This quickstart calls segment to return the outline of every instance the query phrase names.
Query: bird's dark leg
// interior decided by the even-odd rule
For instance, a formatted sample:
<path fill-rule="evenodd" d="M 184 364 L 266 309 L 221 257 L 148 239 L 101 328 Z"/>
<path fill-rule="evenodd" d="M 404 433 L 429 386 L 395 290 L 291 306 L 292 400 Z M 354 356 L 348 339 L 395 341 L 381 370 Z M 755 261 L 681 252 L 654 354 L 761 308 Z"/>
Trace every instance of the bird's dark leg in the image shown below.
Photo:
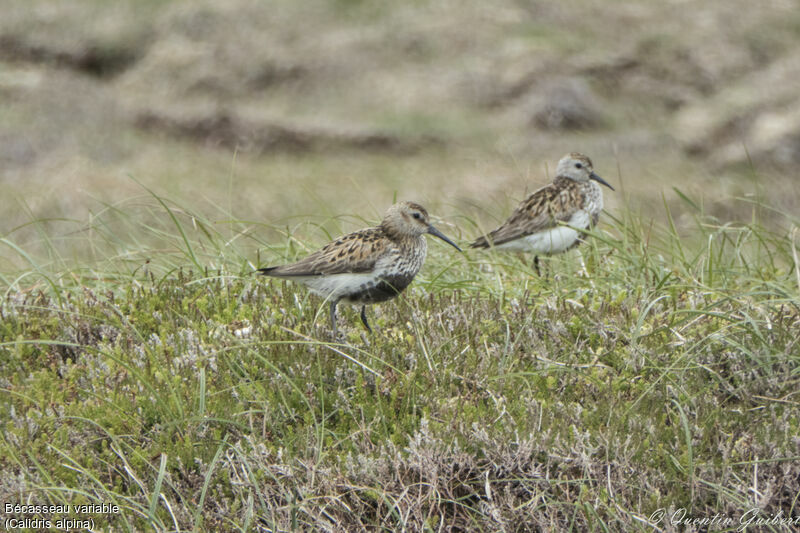
<path fill-rule="evenodd" d="M 360 317 L 361 317 L 362 322 L 366 328 L 369 333 L 372 333 L 372 330 L 368 322 L 366 315 L 366 306 L 362 305 Z"/>
<path fill-rule="evenodd" d="M 333 332 L 333 336 L 334 340 L 338 340 L 337 326 L 336 321 L 336 309 L 339 299 L 330 301 L 330 308 L 331 324 Z"/>
<path fill-rule="evenodd" d="M 537 254 L 535 257 L 534 255 L 533 265 L 536 272 L 537 276 L 541 277 L 541 274 L 539 264 L 539 257 Z"/>

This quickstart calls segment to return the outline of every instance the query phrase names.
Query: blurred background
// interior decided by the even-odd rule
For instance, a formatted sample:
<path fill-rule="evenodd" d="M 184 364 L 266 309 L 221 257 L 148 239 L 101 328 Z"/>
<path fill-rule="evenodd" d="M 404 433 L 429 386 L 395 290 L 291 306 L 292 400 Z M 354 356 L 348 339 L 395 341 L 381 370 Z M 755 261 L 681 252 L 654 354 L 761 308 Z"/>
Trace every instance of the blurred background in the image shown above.
<path fill-rule="evenodd" d="M 142 194 L 143 185 L 213 217 L 279 224 L 293 217 L 358 215 L 374 223 L 395 199 L 415 199 L 454 224 L 448 232 L 470 239 L 480 228 L 458 223 L 462 214 L 486 228 L 505 217 L 525 194 L 549 181 L 558 158 L 569 151 L 585 152 L 618 192 L 604 191 L 610 211 L 625 205 L 648 216 L 663 216 L 665 202 L 679 221 L 700 212 L 719 223 L 751 220 L 755 200 L 776 210 L 761 210 L 767 223 L 782 224 L 784 213 L 798 213 L 800 149 L 800 2 L 788 0 L 623 1 L 433 0 L 398 2 L 375 0 L 4 0 L 0 23 L 0 234 L 17 238 L 31 219 L 85 219 L 100 207 Z"/>

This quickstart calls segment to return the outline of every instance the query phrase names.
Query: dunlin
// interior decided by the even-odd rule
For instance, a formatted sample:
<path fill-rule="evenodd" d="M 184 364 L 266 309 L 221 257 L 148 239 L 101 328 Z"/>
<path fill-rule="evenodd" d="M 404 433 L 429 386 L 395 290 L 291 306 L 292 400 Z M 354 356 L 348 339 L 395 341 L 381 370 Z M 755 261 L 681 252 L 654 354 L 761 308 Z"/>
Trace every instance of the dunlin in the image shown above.
<path fill-rule="evenodd" d="M 480 237 L 470 245 L 474 248 L 484 248 L 493 247 L 499 250 L 535 253 L 534 263 L 538 273 L 538 254 L 548 255 L 563 252 L 581 243 L 582 232 L 596 224 L 603 206 L 602 191 L 598 183 L 602 184 L 613 190 L 612 186 L 594 172 L 592 162 L 587 156 L 577 153 L 571 153 L 561 158 L 556 169 L 556 176 L 552 183 L 535 191 L 522 202 L 502 225 L 485 236 Z"/>
<path fill-rule="evenodd" d="M 337 338 L 336 315 L 337 304 L 342 301 L 361 306 L 361 320 L 368 331 L 372 331 L 366 318 L 366 305 L 386 301 L 397 296 L 409 285 L 422 266 L 427 252 L 427 244 L 423 234 L 428 233 L 439 238 L 461 251 L 459 247 L 444 235 L 430 223 L 427 211 L 421 205 L 411 202 L 402 202 L 391 206 L 380 225 L 350 233 L 328 244 L 320 250 L 295 263 L 259 269 L 259 273 L 274 277 L 292 280 L 308 286 L 311 291 L 327 299 L 330 303 L 331 323 L 334 339 Z"/>

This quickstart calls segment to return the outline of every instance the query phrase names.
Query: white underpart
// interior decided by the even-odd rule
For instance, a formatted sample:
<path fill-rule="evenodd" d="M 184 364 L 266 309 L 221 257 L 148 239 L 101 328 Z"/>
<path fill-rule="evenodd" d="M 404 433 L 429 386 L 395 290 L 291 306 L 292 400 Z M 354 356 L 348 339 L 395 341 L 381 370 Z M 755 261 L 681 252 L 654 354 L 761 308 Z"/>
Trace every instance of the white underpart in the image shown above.
<path fill-rule="evenodd" d="M 582 234 L 577 228 L 581 230 L 588 228 L 590 224 L 590 214 L 583 210 L 578 210 L 571 218 L 566 225 L 561 225 L 495 246 L 498 250 L 522 252 L 529 252 L 537 254 L 554 254 L 562 252 L 574 245 Z"/>
<path fill-rule="evenodd" d="M 397 256 L 393 253 L 387 253 L 377 261 L 374 268 L 371 272 L 357 273 L 348 273 L 314 276 L 293 277 L 288 279 L 304 284 L 313 292 L 327 299 L 338 300 L 351 293 L 376 285 L 386 273 L 391 271 Z M 422 266 L 420 262 L 416 270 Z"/>
<path fill-rule="evenodd" d="M 378 282 L 378 276 L 371 272 L 366 273 L 348 273 L 320 276 L 313 276 L 293 277 L 292 280 L 304 284 L 313 292 L 327 299 L 336 300 L 359 289 L 363 285 L 371 285 Z"/>

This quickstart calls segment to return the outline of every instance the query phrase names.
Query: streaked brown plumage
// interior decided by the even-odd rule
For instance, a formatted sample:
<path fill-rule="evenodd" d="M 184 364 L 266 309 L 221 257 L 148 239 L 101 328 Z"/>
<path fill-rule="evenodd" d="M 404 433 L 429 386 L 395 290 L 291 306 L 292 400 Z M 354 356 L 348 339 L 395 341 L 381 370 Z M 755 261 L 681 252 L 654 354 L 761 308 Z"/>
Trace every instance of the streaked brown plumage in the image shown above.
<path fill-rule="evenodd" d="M 259 273 L 269 276 L 293 280 L 306 285 L 314 292 L 330 300 L 332 330 L 336 338 L 336 307 L 340 300 L 355 304 L 361 304 L 361 319 L 367 329 L 371 331 L 365 312 L 365 305 L 386 301 L 400 294 L 411 282 L 422 266 L 427 252 L 427 244 L 422 234 L 429 233 L 460 249 L 430 223 L 427 211 L 421 205 L 411 202 L 401 202 L 390 208 L 380 225 L 350 233 L 328 244 L 320 250 L 293 264 L 258 269 Z"/>
<path fill-rule="evenodd" d="M 385 237 L 385 231 L 380 226 L 364 229 L 345 235 L 329 243 L 318 251 L 295 263 L 260 270 L 270 275 L 284 277 L 314 275 L 330 275 L 344 273 L 357 273 L 371 271 L 379 257 L 385 252 L 391 241 Z"/>

